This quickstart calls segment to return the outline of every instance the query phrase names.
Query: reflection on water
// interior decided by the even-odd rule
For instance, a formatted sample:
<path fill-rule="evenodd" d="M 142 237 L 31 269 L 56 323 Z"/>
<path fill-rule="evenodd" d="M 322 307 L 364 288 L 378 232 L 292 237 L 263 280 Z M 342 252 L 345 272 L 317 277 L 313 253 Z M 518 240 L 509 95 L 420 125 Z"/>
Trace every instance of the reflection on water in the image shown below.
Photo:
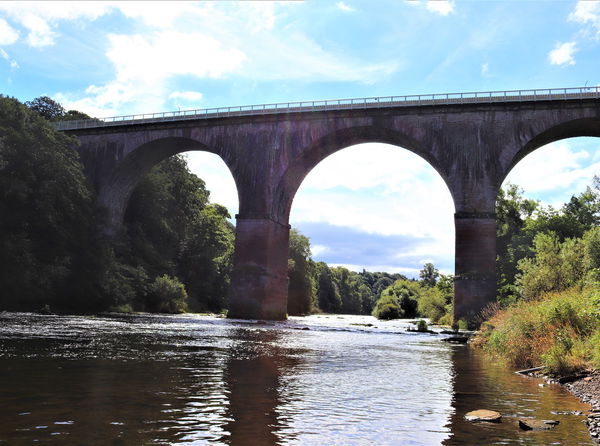
<path fill-rule="evenodd" d="M 453 364 L 456 371 L 453 405 L 455 409 L 449 424 L 452 435 L 443 444 L 448 446 L 470 444 L 501 445 L 587 445 L 593 444 L 582 422 L 585 417 L 572 415 L 572 412 L 588 410 L 589 406 L 582 404 L 564 389 L 557 385 L 545 386 L 541 380 L 524 377 L 508 371 L 501 364 L 487 359 L 466 348 L 458 348 L 453 351 Z M 557 420 L 561 423 L 551 431 L 527 432 L 519 431 L 517 419 L 527 417 L 548 420 Z M 502 423 L 470 423 L 463 418 L 466 413 L 479 408 L 495 410 L 503 415 Z"/>
<path fill-rule="evenodd" d="M 582 410 L 586 408 L 560 389 L 540 388 L 537 381 L 519 377 L 472 354 L 464 347 L 451 346 L 439 341 L 440 336 L 406 334 L 407 322 L 381 322 L 369 317 L 343 316 L 314 316 L 277 323 L 243 322 L 196 316 L 148 316 L 64 317 L 0 313 L 0 445 L 28 445 L 37 440 L 43 444 L 122 445 L 169 444 L 260 445 L 367 445 L 473 445 L 477 444 L 592 445 L 579 416 L 551 414 L 552 410 Z M 519 433 L 510 417 L 528 415 L 562 421 L 554 431 L 530 434 Z M 496 409 L 509 417 L 501 425 L 476 425 L 463 421 L 465 412 L 478 408 Z"/>

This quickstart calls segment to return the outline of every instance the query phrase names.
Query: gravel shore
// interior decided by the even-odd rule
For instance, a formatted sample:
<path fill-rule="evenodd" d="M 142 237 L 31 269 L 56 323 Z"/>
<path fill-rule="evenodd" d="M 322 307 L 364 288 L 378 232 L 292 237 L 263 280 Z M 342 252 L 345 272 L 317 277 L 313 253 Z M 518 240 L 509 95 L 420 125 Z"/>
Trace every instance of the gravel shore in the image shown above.
<path fill-rule="evenodd" d="M 600 371 L 596 371 L 587 377 L 578 380 L 564 385 L 569 391 L 586 403 L 592 406 L 592 411 L 588 414 L 587 425 L 589 429 L 591 437 L 600 445 Z"/>

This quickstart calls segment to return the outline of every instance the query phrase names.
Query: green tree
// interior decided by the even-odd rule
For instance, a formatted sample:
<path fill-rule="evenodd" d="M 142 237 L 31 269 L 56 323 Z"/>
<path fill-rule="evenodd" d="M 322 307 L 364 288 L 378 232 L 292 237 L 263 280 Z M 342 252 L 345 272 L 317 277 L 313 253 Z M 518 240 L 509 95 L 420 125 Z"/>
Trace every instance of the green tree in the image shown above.
<path fill-rule="evenodd" d="M 188 297 L 184 285 L 175 278 L 164 275 L 156 278 L 149 288 L 148 297 L 148 306 L 151 311 L 165 313 L 182 313 L 187 311 L 187 301 Z"/>
<path fill-rule="evenodd" d="M 326 263 L 322 262 L 318 262 L 316 265 L 316 270 L 318 271 L 317 280 L 317 300 L 319 308 L 323 311 L 334 314 L 340 312 L 342 307 L 342 301 L 338 285 L 334 280 L 332 271 Z"/>
<path fill-rule="evenodd" d="M 423 267 L 419 274 L 421 282 L 424 287 L 431 288 L 435 286 L 437 282 L 439 276 L 439 272 L 432 263 L 426 263 Z"/>
<path fill-rule="evenodd" d="M 37 113 L 45 119 L 49 121 L 53 121 L 60 120 L 64 116 L 66 112 L 62 105 L 47 96 L 41 96 L 25 103 L 26 106 Z"/>
<path fill-rule="evenodd" d="M 34 309 L 47 304 L 54 309 L 69 309 L 90 310 L 102 305 L 99 285 L 96 280 L 101 252 L 99 241 L 94 239 L 94 213 L 93 198 L 75 149 L 76 140 L 56 131 L 39 115 L 14 99 L 0 96 L 0 205 L 0 309 Z"/>
<path fill-rule="evenodd" d="M 60 121 L 77 120 L 92 119 L 88 115 L 79 111 L 73 110 L 66 111 L 62 105 L 47 96 L 41 96 L 25 103 L 25 105 L 48 121 Z"/>
<path fill-rule="evenodd" d="M 289 250 L 288 271 L 289 280 L 288 291 L 288 313 L 294 315 L 307 314 L 311 312 L 314 299 L 313 268 L 313 264 L 311 259 L 310 242 L 308 238 L 295 229 L 291 229 L 290 234 Z"/>
<path fill-rule="evenodd" d="M 558 236 L 552 232 L 537 234 L 534 240 L 534 257 L 520 260 L 518 266 L 521 272 L 517 280 L 517 284 L 521 290 L 524 299 L 533 299 L 545 292 L 554 291 L 562 291 L 572 286 L 582 278 L 584 271 L 584 247 L 582 239 L 568 239 L 561 243 Z"/>
<path fill-rule="evenodd" d="M 382 313 L 387 315 L 397 313 L 399 318 L 412 318 L 418 316 L 418 300 L 423 292 L 423 288 L 417 281 L 403 280 L 398 280 L 391 286 L 384 290 L 380 298 L 377 302 L 373 311 L 373 315 L 379 318 L 389 318 L 388 316 L 382 317 Z M 392 308 L 397 306 L 397 309 Z"/>
<path fill-rule="evenodd" d="M 441 289 L 437 287 L 431 287 L 424 290 L 418 301 L 418 312 L 420 316 L 429 318 L 432 323 L 437 323 L 446 314 L 448 310 L 446 301 L 446 297 Z"/>
<path fill-rule="evenodd" d="M 183 247 L 178 266 L 179 276 L 185 284 L 190 296 L 190 308 L 195 311 L 207 311 L 217 312 L 227 307 L 227 294 L 229 289 L 235 238 L 233 225 L 229 221 L 230 216 L 226 208 L 217 204 L 209 204 L 197 214 L 197 218 L 192 223 L 187 237 L 182 245 Z"/>

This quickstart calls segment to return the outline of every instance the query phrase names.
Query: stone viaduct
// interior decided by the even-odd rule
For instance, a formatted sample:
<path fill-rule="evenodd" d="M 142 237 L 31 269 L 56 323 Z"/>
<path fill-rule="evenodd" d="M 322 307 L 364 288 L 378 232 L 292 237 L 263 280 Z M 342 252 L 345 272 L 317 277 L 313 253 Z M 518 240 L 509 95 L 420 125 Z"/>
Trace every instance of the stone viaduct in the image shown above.
<path fill-rule="evenodd" d="M 509 171 L 525 156 L 541 146 L 560 139 L 579 136 L 600 136 L 600 87 L 572 89 L 516 91 L 322 101 L 202 110 L 59 123 L 57 128 L 79 138 L 81 160 L 98 193 L 98 204 L 106 209 L 109 221 L 108 233 L 119 230 L 130 195 L 138 182 L 154 165 L 170 155 L 193 150 L 209 151 L 220 156 L 230 170 L 237 187 L 239 202 L 229 316 L 256 319 L 285 319 L 287 311 L 287 267 L 290 211 L 295 194 L 306 175 L 324 158 L 351 145 L 369 142 L 380 142 L 400 146 L 424 158 L 442 177 L 451 193 L 455 207 L 455 318 L 473 319 L 484 306 L 495 299 L 496 269 L 495 200 L 498 190 Z"/>

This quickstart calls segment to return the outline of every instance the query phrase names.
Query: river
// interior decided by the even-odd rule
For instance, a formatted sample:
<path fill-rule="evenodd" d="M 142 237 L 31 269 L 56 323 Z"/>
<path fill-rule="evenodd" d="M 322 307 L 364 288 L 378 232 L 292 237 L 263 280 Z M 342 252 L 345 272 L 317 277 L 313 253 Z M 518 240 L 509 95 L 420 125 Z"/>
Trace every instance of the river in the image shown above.
<path fill-rule="evenodd" d="M 561 412 L 582 411 L 588 408 L 558 386 L 541 387 L 539 381 L 519 376 L 461 345 L 451 345 L 440 340 L 441 335 L 407 333 L 408 321 L 380 321 L 368 316 L 322 316 L 294 317 L 284 322 L 234 321 L 207 316 L 111 315 L 92 317 L 0 313 L 0 445 L 56 444 L 61 445 L 324 445 L 593 445 L 582 421 L 585 417 Z M 515 423 L 518 416 L 560 420 L 560 424 L 550 432 L 520 432 Z M 464 421 L 465 412 L 480 408 L 497 410 L 505 416 L 500 424 L 475 424 Z"/>

